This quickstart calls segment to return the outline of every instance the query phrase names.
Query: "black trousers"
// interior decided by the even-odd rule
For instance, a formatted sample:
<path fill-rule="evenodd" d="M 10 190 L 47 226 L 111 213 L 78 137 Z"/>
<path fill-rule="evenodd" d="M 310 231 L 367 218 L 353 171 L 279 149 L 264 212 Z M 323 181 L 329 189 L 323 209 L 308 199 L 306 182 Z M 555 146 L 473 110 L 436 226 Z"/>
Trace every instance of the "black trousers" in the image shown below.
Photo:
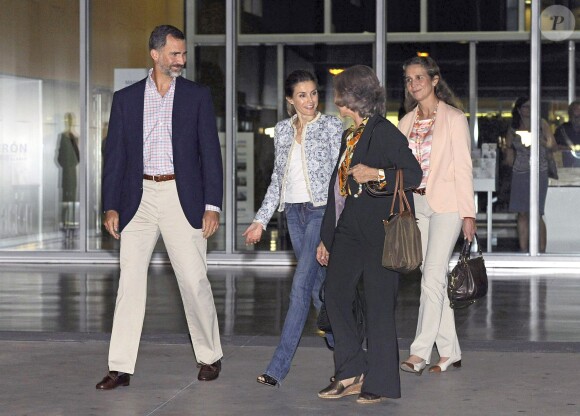
<path fill-rule="evenodd" d="M 347 379 L 365 373 L 362 391 L 392 398 L 400 398 L 399 358 L 397 337 L 395 323 L 395 310 L 398 287 L 399 274 L 382 267 L 382 245 L 373 245 L 366 239 L 351 212 L 347 214 L 346 209 L 336 229 L 327 272 L 325 294 L 325 303 L 335 339 L 334 359 L 335 363 L 335 375 L 338 380 Z M 356 320 L 353 315 L 352 310 L 356 287 L 362 277 L 366 304 L 366 330 L 368 345 L 367 352 L 358 341 Z"/>

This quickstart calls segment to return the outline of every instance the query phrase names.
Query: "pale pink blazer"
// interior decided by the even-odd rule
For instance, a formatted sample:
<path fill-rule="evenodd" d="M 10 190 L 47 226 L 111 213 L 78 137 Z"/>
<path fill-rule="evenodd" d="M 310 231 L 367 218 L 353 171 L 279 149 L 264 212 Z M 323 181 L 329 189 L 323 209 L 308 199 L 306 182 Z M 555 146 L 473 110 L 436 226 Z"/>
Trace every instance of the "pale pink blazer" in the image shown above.
<path fill-rule="evenodd" d="M 441 101 L 439 101 L 434 128 L 432 146 L 430 158 L 430 170 L 426 187 L 426 197 L 431 208 L 437 213 L 458 212 L 461 218 L 470 217 L 475 218 L 475 212 L 470 133 L 467 120 L 463 112 Z M 405 136 L 409 137 L 416 117 L 417 107 L 407 114 L 400 120 L 398 128 Z"/>

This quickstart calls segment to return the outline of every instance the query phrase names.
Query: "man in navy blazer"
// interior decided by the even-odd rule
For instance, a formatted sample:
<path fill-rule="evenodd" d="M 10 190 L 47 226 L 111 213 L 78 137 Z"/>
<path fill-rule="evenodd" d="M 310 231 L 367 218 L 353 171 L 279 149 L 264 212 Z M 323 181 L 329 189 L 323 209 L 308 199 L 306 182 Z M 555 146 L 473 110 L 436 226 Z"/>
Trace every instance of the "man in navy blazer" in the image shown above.
<path fill-rule="evenodd" d="M 120 261 L 121 271 L 109 351 L 109 373 L 96 385 L 97 389 L 106 390 L 129 385 L 135 366 L 145 311 L 148 266 L 156 243 L 161 233 L 178 281 L 196 359 L 201 366 L 197 379 L 207 381 L 217 378 L 221 369 L 222 352 L 216 311 L 210 284 L 206 272 L 207 239 L 218 229 L 223 193 L 223 175 L 221 153 L 212 101 L 209 89 L 180 76 L 186 61 L 185 39 L 183 33 L 173 26 L 164 25 L 154 28 L 149 40 L 149 48 L 154 64 L 147 78 L 114 94 L 105 149 L 105 159 L 102 186 L 105 229 L 115 238 L 120 240 Z"/>

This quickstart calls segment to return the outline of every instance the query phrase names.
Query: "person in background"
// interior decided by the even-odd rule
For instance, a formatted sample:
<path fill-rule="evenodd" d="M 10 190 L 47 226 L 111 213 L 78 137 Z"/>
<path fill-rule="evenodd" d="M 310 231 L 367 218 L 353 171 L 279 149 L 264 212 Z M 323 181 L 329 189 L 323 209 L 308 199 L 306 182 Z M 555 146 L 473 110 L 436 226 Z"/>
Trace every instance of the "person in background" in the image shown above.
<path fill-rule="evenodd" d="M 580 100 L 575 100 L 568 106 L 568 112 L 569 120 L 558 127 L 555 134 L 555 139 L 562 153 L 562 157 L 563 167 L 580 167 Z"/>
<path fill-rule="evenodd" d="M 327 201 L 328 186 L 332 170 L 337 160 L 341 142 L 342 122 L 336 117 L 321 114 L 318 110 L 319 95 L 316 77 L 308 71 L 298 70 L 288 75 L 284 86 L 288 112 L 291 117 L 277 123 L 274 136 L 275 153 L 274 168 L 264 200 L 252 223 L 243 234 L 246 244 L 256 244 L 260 239 L 275 210 L 284 211 L 292 244 L 297 260 L 290 296 L 290 305 L 285 319 L 279 344 L 265 372 L 256 378 L 259 383 L 269 386 L 277 386 L 287 376 L 309 313 L 311 298 L 316 309 L 320 310 L 319 292 L 325 276 L 325 270 L 316 262 L 316 248 L 320 241 L 320 228 Z M 329 346 L 334 342 L 328 338 Z"/>
<path fill-rule="evenodd" d="M 455 326 L 454 312 L 449 303 L 446 277 L 451 256 L 461 230 L 464 238 L 471 241 L 476 230 L 470 135 L 467 120 L 453 93 L 443 79 L 439 67 L 431 57 L 413 57 L 403 64 L 405 88 L 405 106 L 408 112 L 399 124 L 399 128 L 408 139 L 408 145 L 422 169 L 423 174 L 420 186 L 414 191 L 415 212 L 421 234 L 423 258 L 420 303 L 416 335 L 410 347 L 410 356 L 399 366 L 403 371 L 420 375 L 430 362 L 433 348 L 436 344 L 439 356 L 437 364 L 429 368 L 429 372 L 439 373 L 461 366 L 461 352 Z"/>
<path fill-rule="evenodd" d="M 335 340 L 334 358 L 336 375 L 330 385 L 319 392 L 318 396 L 323 399 L 337 399 L 350 395 L 358 394 L 357 402 L 361 404 L 377 403 L 387 398 L 400 398 L 400 381 L 398 367 L 398 347 L 395 323 L 395 308 L 398 290 L 399 273 L 382 267 L 384 239 L 383 220 L 387 218 L 393 196 L 373 197 L 364 190 L 367 182 L 378 181 L 387 191 L 394 192 L 396 168 L 403 170 L 405 188 L 417 186 L 421 178 L 421 168 L 408 147 L 406 138 L 385 117 L 385 92 L 373 70 L 366 66 L 356 64 L 334 78 L 334 101 L 342 116 L 352 119 L 354 124 L 346 130 L 340 158 L 329 184 L 329 201 L 324 216 L 317 256 L 319 262 L 328 267 L 325 288 L 325 304 Z M 358 335 L 358 323 L 353 311 L 353 304 L 360 279 L 364 284 L 365 316 L 365 327 L 368 349 L 364 349 Z M 412 206 L 412 199 L 410 194 L 408 198 Z"/>
<path fill-rule="evenodd" d="M 102 186 L 105 229 L 116 239 L 120 239 L 120 259 L 121 271 L 109 351 L 109 372 L 95 387 L 100 390 L 110 390 L 120 386 L 128 386 L 135 367 L 145 312 L 147 289 L 147 273 L 150 259 L 158 238 L 162 236 L 178 282 L 195 356 L 199 363 L 198 381 L 209 381 L 217 378 L 221 370 L 222 351 L 217 317 L 212 291 L 207 275 L 207 239 L 218 230 L 223 191 L 223 172 L 220 146 L 210 92 L 208 88 L 180 77 L 186 61 L 185 36 L 179 29 L 169 25 L 156 26 L 150 35 L 149 48 L 154 65 L 146 78 L 114 94 L 105 151 Z"/>
<path fill-rule="evenodd" d="M 530 220 L 529 216 L 530 198 L 530 143 L 526 138 L 530 130 L 530 103 L 528 97 L 520 97 L 515 101 L 512 111 L 512 121 L 506 135 L 506 146 L 514 149 L 515 153 L 512 175 L 509 208 L 509 212 L 517 212 L 517 229 L 520 251 L 525 253 L 529 252 L 529 226 Z M 539 212 L 540 216 L 539 223 L 539 250 L 542 254 L 546 251 L 547 233 L 546 225 L 543 218 L 548 186 L 548 159 L 556 144 L 554 137 L 547 122 L 542 118 L 540 126 L 539 145 Z"/>
<path fill-rule="evenodd" d="M 79 199 L 79 195 L 77 187 L 77 168 L 80 160 L 79 143 L 79 136 L 73 132 L 74 118 L 74 114 L 69 112 L 64 115 L 65 131 L 59 134 L 59 143 L 57 160 L 62 170 L 61 177 L 62 199 L 62 228 L 65 234 L 65 247 L 71 249 L 75 231 L 78 227 L 77 213 L 77 207 Z"/>

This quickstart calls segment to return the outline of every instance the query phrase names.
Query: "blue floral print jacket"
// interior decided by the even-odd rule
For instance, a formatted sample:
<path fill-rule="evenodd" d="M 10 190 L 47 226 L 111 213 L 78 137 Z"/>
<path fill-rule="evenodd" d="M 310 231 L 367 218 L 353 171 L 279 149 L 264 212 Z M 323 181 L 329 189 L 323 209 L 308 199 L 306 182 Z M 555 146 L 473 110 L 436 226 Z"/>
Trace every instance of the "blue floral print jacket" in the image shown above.
<path fill-rule="evenodd" d="M 302 139 L 303 164 L 310 200 L 314 206 L 322 206 L 326 205 L 330 178 L 337 161 L 339 153 L 343 128 L 341 120 L 336 117 L 319 114 L 305 126 Z M 262 204 L 253 221 L 261 223 L 264 230 L 278 206 L 278 211 L 283 211 L 285 202 L 286 176 L 288 172 L 289 160 L 295 141 L 295 133 L 294 122 L 297 116 L 276 123 L 274 140 L 275 150 L 275 160 L 271 181 Z"/>

